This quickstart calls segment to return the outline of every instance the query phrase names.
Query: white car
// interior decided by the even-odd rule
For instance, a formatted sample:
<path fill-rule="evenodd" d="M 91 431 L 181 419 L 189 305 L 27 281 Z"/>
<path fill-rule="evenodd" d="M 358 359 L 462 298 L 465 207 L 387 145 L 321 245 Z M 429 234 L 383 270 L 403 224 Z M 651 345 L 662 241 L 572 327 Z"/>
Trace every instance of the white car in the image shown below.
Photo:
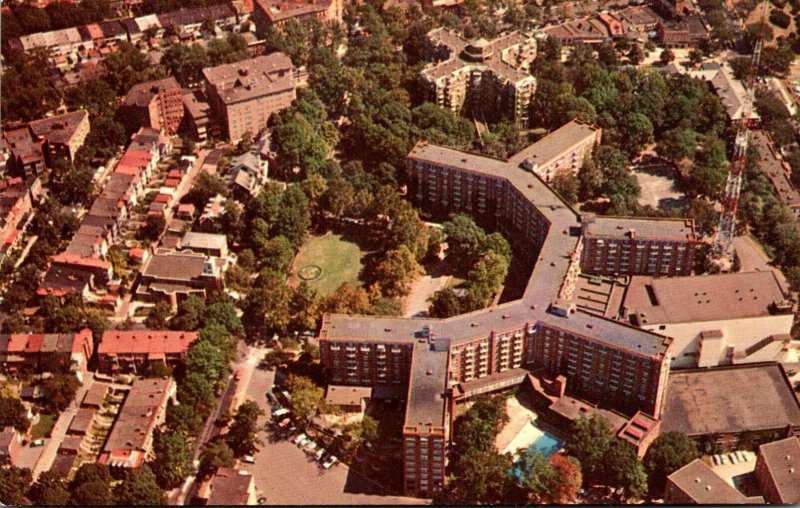
<path fill-rule="evenodd" d="M 301 433 L 293 439 L 293 443 L 296 444 L 300 443 L 303 439 L 307 439 L 307 437 L 305 433 Z"/>
<path fill-rule="evenodd" d="M 303 438 L 303 439 L 296 443 L 299 448 L 303 449 L 311 440 L 307 436 Z"/>
<path fill-rule="evenodd" d="M 324 469 L 329 469 L 338 462 L 338 460 L 335 456 L 331 455 L 323 464 Z"/>
<path fill-rule="evenodd" d="M 319 461 L 320 460 L 321 460 L 323 456 L 327 453 L 327 450 L 325 448 L 320 448 L 316 453 L 315 455 L 315 459 Z"/>
<path fill-rule="evenodd" d="M 314 441 L 310 441 L 304 448 L 303 446 L 303 450 L 309 453 L 313 452 L 313 450 L 317 448 L 317 443 Z"/>
<path fill-rule="evenodd" d="M 255 458 L 251 455 L 245 455 L 242 460 L 246 463 L 250 464 L 254 464 L 255 462 Z"/>

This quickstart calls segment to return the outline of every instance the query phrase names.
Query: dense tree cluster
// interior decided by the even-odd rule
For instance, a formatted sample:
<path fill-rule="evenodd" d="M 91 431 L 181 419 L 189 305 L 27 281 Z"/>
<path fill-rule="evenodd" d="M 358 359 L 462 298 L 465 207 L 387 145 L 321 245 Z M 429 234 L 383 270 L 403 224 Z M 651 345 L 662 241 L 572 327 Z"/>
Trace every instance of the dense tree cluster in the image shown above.
<path fill-rule="evenodd" d="M 202 81 L 202 72 L 204 68 L 240 61 L 249 58 L 246 42 L 239 34 L 231 34 L 224 38 L 216 37 L 211 39 L 203 45 L 196 43 L 190 45 L 181 43 L 170 44 L 165 50 L 160 63 L 170 75 L 174 76 L 182 86 L 198 83 Z"/>

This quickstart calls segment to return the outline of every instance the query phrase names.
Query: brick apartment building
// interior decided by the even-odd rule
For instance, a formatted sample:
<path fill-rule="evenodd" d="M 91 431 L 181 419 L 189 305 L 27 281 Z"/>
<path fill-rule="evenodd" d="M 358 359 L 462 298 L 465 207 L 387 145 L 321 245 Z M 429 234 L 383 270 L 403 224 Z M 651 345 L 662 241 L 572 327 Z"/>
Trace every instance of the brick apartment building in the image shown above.
<path fill-rule="evenodd" d="M 671 357 L 672 340 L 663 335 L 577 310 L 573 294 L 585 253 L 585 228 L 578 213 L 565 204 L 542 180 L 521 165 L 524 158 L 501 160 L 419 142 L 408 156 L 409 196 L 421 203 L 443 211 L 462 211 L 497 225 L 535 264 L 522 299 L 449 319 L 412 319 L 325 315 L 319 332 L 322 361 L 333 384 L 403 387 L 408 383 L 404 439 L 405 494 L 429 497 L 442 490 L 445 444 L 451 439 L 453 399 L 519 384 L 529 369 L 538 369 L 547 377 L 564 376 L 566 391 L 611 406 L 631 415 L 639 411 L 640 420 L 655 426 L 663 411 Z M 692 222 L 635 220 L 660 239 L 688 249 L 694 242 Z M 646 273 L 647 265 L 634 264 L 629 271 Z M 633 426 L 631 436 L 643 438 L 645 432 Z M 564 152 L 570 153 L 573 143 L 564 143 Z"/>
<path fill-rule="evenodd" d="M 192 295 L 205 299 L 209 294 L 224 290 L 224 274 L 228 264 L 227 259 L 210 257 L 188 251 L 166 251 L 159 248 L 148 260 L 142 270 L 139 284 L 136 293 L 136 297 L 145 301 L 167 301 L 176 309 L 179 302 Z"/>
<path fill-rule="evenodd" d="M 63 160 L 74 161 L 75 154 L 83 144 L 90 131 L 89 114 L 85 109 L 29 122 L 24 126 L 3 132 L 3 137 L 10 154 L 7 166 L 10 171 L 27 176 L 40 175 L 47 168 L 51 167 L 56 160 Z"/>
<path fill-rule="evenodd" d="M 425 43 L 425 55 L 436 62 L 425 68 L 419 75 L 419 81 L 426 99 L 448 109 L 457 112 L 466 107 L 478 112 L 487 120 L 498 120 L 505 117 L 511 117 L 519 128 L 527 126 L 531 101 L 535 91 L 535 79 L 527 72 L 536 55 L 536 44 L 534 38 L 517 31 L 502 35 L 491 41 L 483 39 L 468 41 L 453 31 L 441 28 L 428 32 Z"/>
<path fill-rule="evenodd" d="M 109 434 L 98 462 L 115 468 L 138 468 L 144 462 L 153 458 L 153 431 L 164 422 L 168 402 L 175 397 L 176 386 L 172 377 L 155 379 L 149 378 L 135 380 L 122 405 L 116 420 Z"/>
<path fill-rule="evenodd" d="M 800 504 L 800 439 L 796 437 L 790 437 L 785 439 L 761 445 L 758 451 L 758 456 L 755 471 L 755 476 L 761 491 L 766 501 L 771 504 Z"/>
<path fill-rule="evenodd" d="M 663 276 L 690 275 L 694 267 L 696 250 L 700 245 L 691 220 L 658 219 L 643 219 L 615 217 L 596 217 L 585 214 L 582 219 L 584 246 L 581 268 L 584 273 L 599 275 L 644 275 Z"/>
<path fill-rule="evenodd" d="M 300 21 L 304 19 L 315 18 L 321 22 L 332 21 L 341 23 L 344 7 L 344 0 L 254 0 L 252 18 L 258 31 L 266 31 L 272 26 L 280 26 L 292 19 Z"/>
<path fill-rule="evenodd" d="M 0 335 L 0 363 L 7 372 L 34 371 L 51 371 L 58 367 L 67 367 L 76 373 L 81 380 L 87 372 L 88 363 L 94 351 L 94 345 L 91 330 L 84 329 L 78 332 L 70 334 L 6 334 Z"/>
<path fill-rule="evenodd" d="M 121 116 L 129 132 L 134 132 L 143 126 L 159 131 L 163 130 L 168 134 L 175 134 L 183 119 L 184 109 L 180 86 L 173 76 L 164 79 L 135 85 L 128 92 L 124 98 Z"/>
<path fill-rule="evenodd" d="M 222 125 L 222 130 L 233 143 L 241 139 L 245 132 L 255 135 L 265 127 L 271 114 L 289 107 L 296 96 L 293 68 L 290 58 L 281 52 L 229 64 L 204 69 L 206 96 L 212 109 Z"/>
<path fill-rule="evenodd" d="M 601 141 L 602 129 L 581 121 L 571 121 L 511 157 L 509 161 L 518 164 L 534 173 L 547 183 L 550 183 L 553 177 L 561 172 L 568 172 L 576 175 L 587 157 L 590 157 L 593 150 Z"/>
<path fill-rule="evenodd" d="M 99 369 L 103 372 L 111 374 L 120 371 L 129 371 L 138 372 L 155 363 L 160 363 L 175 366 L 183 361 L 189 348 L 197 339 L 197 332 L 140 330 L 134 331 L 121 331 L 116 330 L 105 332 L 97 349 Z"/>

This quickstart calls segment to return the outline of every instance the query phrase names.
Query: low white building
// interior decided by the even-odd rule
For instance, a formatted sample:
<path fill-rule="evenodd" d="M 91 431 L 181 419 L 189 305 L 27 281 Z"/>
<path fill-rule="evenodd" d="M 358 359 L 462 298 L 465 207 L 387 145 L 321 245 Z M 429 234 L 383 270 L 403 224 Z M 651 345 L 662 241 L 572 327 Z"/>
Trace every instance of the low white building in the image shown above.
<path fill-rule="evenodd" d="M 790 338 L 794 305 L 772 271 L 672 278 L 633 277 L 626 291 L 620 313 L 620 318 L 642 328 L 673 338 L 672 368 L 704 367 L 778 360 Z"/>

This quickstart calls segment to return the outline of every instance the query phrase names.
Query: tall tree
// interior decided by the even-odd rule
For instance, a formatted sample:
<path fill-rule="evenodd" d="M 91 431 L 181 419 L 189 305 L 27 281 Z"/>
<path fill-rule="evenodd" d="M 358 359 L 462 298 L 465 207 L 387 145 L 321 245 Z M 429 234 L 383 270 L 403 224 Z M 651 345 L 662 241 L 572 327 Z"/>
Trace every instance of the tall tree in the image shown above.
<path fill-rule="evenodd" d="M 264 413 L 255 402 L 248 400 L 239 406 L 233 418 L 233 421 L 225 438 L 227 444 L 237 457 L 252 453 L 258 443 L 257 434 L 259 429 L 258 422 L 258 417 L 264 414 Z"/>
<path fill-rule="evenodd" d="M 116 503 L 126 505 L 141 505 L 150 506 L 167 504 L 167 498 L 165 493 L 158 484 L 155 476 L 151 469 L 146 464 L 141 467 L 128 472 L 121 484 L 116 487 L 115 491 Z"/>
<path fill-rule="evenodd" d="M 651 497 L 656 498 L 662 497 L 667 477 L 677 470 L 699 457 L 699 453 L 693 441 L 682 433 L 673 431 L 658 436 L 648 449 L 644 459 L 644 463 L 648 476 Z"/>
<path fill-rule="evenodd" d="M 65 505 L 69 502 L 70 495 L 63 478 L 57 473 L 53 471 L 43 471 L 37 480 L 28 491 L 27 496 L 34 505 Z"/>
<path fill-rule="evenodd" d="M 190 473 L 192 466 L 191 456 L 185 438 L 181 435 L 170 432 L 166 429 L 160 428 L 155 431 L 153 448 L 155 456 L 155 460 L 150 465 L 159 485 L 164 488 L 174 488 Z"/>

